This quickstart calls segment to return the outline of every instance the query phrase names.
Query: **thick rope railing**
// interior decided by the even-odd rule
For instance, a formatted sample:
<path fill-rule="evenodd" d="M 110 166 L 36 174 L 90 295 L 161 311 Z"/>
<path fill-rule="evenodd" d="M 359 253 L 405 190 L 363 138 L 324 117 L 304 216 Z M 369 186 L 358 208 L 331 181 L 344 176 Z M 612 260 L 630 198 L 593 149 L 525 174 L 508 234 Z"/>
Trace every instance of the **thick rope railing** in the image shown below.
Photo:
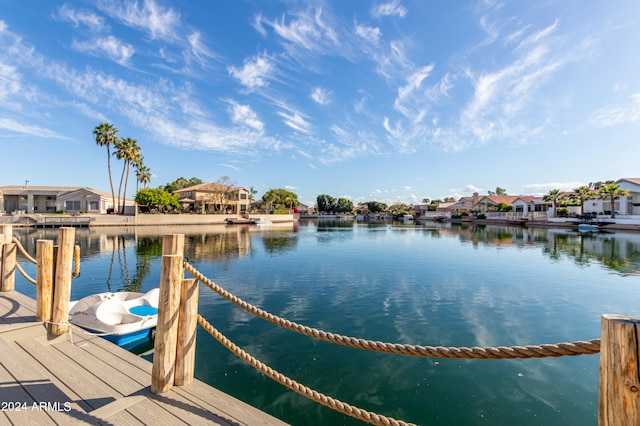
<path fill-rule="evenodd" d="M 37 263 L 36 259 L 31 256 L 24 248 L 18 239 L 14 236 L 13 236 L 12 240 L 16 245 L 19 250 L 26 259 L 27 260 L 32 263 L 35 264 Z"/>
<path fill-rule="evenodd" d="M 73 262 L 74 268 L 72 272 L 72 277 L 75 278 L 80 275 L 80 245 L 74 245 L 73 252 Z M 12 240 L 16 245 L 21 254 L 25 257 L 25 259 L 33 264 L 37 264 L 37 260 L 30 255 L 15 236 L 13 236 Z M 15 266 L 24 278 L 32 284 L 37 285 L 37 281 L 28 275 L 23 269 L 17 261 Z"/>
<path fill-rule="evenodd" d="M 240 348 L 228 339 L 198 313 L 197 319 L 198 323 L 213 337 L 238 357 L 252 366 L 263 374 L 293 391 L 307 398 L 341 413 L 375 425 L 394 426 L 414 426 L 413 424 L 391 418 L 374 413 L 365 410 L 340 401 L 318 392 L 291 379 L 261 362 Z"/>
<path fill-rule="evenodd" d="M 475 359 L 502 359 L 535 358 L 586 355 L 600 353 L 600 339 L 594 339 L 587 341 L 563 342 L 563 343 L 505 347 L 458 347 L 426 346 L 392 343 L 368 340 L 331 333 L 292 322 L 264 311 L 246 302 L 222 288 L 206 277 L 188 262 L 184 262 L 184 269 L 205 285 L 233 304 L 256 316 L 281 327 L 297 333 L 329 342 L 345 346 L 378 352 L 436 358 Z"/>
<path fill-rule="evenodd" d="M 21 274 L 26 280 L 35 285 L 37 285 L 37 281 L 29 276 L 22 268 L 18 262 L 16 262 L 15 265 L 15 267 Z"/>

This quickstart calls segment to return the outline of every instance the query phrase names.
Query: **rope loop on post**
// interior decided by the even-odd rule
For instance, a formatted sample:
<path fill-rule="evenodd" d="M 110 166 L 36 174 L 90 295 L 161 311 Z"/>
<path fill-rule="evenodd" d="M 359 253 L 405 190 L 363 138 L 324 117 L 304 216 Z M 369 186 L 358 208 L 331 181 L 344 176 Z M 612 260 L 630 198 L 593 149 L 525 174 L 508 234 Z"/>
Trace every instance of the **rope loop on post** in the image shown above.
<path fill-rule="evenodd" d="M 72 274 L 72 278 L 76 278 L 80 276 L 80 246 L 78 245 L 74 245 L 73 254 L 73 260 L 74 268 Z"/>

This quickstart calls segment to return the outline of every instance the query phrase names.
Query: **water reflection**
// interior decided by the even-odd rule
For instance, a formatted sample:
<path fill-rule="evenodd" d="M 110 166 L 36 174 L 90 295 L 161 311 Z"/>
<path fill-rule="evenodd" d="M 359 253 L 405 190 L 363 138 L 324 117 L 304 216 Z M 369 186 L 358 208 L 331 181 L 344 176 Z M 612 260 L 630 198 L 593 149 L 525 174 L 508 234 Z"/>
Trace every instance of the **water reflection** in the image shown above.
<path fill-rule="evenodd" d="M 82 260 L 87 260 L 98 257 L 108 257 L 107 270 L 102 272 L 107 291 L 139 291 L 142 283 L 150 273 L 153 261 L 162 257 L 162 235 L 177 233 L 185 234 L 185 255 L 191 262 L 214 262 L 225 265 L 255 252 L 258 242 L 264 251 L 272 255 L 282 255 L 296 250 L 301 238 L 297 225 L 286 224 L 267 229 L 245 226 L 151 227 L 97 228 L 80 228 L 76 230 L 76 241 L 80 247 Z M 472 246 L 513 247 L 528 249 L 538 249 L 551 260 L 571 259 L 578 266 L 599 265 L 622 275 L 640 275 L 640 234 L 627 232 L 605 233 L 580 233 L 564 229 L 530 228 L 510 226 L 443 224 L 409 225 L 399 222 L 364 224 L 349 220 L 328 220 L 300 223 L 307 234 L 312 233 L 319 244 L 328 245 L 352 239 L 355 230 L 423 232 L 431 238 L 451 238 Z M 58 229 L 15 228 L 14 232 L 28 252 L 35 255 L 36 240 L 43 239 L 57 240 Z"/>

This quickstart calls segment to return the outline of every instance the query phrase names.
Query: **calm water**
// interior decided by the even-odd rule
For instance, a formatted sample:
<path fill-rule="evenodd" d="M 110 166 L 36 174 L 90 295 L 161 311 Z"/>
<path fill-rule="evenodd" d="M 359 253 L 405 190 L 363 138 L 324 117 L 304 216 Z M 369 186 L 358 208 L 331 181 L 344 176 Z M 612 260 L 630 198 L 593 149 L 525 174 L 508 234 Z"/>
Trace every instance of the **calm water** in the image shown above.
<path fill-rule="evenodd" d="M 96 292 L 127 290 L 144 291 L 158 286 L 162 234 L 185 233 L 187 258 L 206 276 L 248 302 L 287 319 L 324 330 L 371 340 L 437 346 L 504 346 L 552 343 L 599 338 L 601 314 L 611 313 L 640 317 L 640 233 L 580 234 L 567 231 L 505 227 L 426 227 L 346 222 L 315 222 L 269 228 L 213 226 L 209 227 L 102 229 L 79 229 L 76 235 L 82 251 L 82 275 L 73 282 L 72 299 Z M 597 424 L 598 355 L 524 360 L 444 360 L 382 354 L 332 345 L 286 331 L 249 315 L 201 286 L 199 311 L 231 340 L 269 366 L 318 391 L 367 410 L 422 425 L 500 425 L 505 424 L 536 425 Z M 294 425 L 357 425 L 362 423 L 315 404 L 262 376 L 200 330 L 198 335 L 196 377 Z M 34 254 L 36 239 L 57 239 L 57 230 L 14 230 L 29 251 Z M 35 298 L 35 287 L 18 276 L 17 289 Z M 34 266 L 22 263 L 35 276 Z"/>

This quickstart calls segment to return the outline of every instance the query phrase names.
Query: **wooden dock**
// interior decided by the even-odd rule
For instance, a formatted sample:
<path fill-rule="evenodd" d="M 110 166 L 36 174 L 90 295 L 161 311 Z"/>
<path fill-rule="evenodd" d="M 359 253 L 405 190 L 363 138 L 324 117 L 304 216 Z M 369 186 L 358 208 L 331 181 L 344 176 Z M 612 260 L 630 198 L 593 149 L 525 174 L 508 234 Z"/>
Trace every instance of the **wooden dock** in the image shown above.
<path fill-rule="evenodd" d="M 75 424 L 110 425 L 200 425 L 204 424 L 225 425 L 284 425 L 285 423 L 263 412 L 197 380 L 185 386 L 175 386 L 167 393 L 155 394 L 150 391 L 152 364 L 145 360 L 103 339 L 89 334 L 74 326 L 71 333 L 56 337 L 47 336 L 45 326 L 35 318 L 35 301 L 15 291 L 0 292 L 0 405 L 0 424 L 70 425 Z"/>

